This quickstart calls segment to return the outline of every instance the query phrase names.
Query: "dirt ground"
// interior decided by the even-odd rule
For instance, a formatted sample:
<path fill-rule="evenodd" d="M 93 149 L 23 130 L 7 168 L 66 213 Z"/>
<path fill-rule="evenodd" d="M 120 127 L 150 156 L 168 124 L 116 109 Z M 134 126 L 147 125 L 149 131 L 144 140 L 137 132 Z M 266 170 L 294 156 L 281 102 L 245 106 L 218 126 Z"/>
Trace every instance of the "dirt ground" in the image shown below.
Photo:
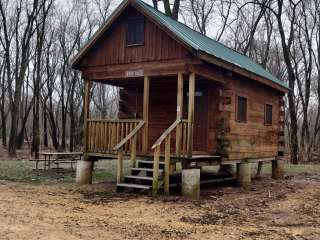
<path fill-rule="evenodd" d="M 38 185 L 5 181 L 0 181 L 0 239 L 66 239 L 70 240 L 77 239 L 240 239 L 320 239 L 320 175 L 310 174 L 301 174 L 281 181 L 272 180 L 267 176 L 253 182 L 252 190 L 248 191 L 236 187 L 230 183 L 203 188 L 201 200 L 197 202 L 190 201 L 179 196 L 161 197 L 154 199 L 148 196 L 123 193 L 115 193 L 114 183 L 104 183 L 83 187 L 78 187 L 72 184 L 42 184 Z"/>

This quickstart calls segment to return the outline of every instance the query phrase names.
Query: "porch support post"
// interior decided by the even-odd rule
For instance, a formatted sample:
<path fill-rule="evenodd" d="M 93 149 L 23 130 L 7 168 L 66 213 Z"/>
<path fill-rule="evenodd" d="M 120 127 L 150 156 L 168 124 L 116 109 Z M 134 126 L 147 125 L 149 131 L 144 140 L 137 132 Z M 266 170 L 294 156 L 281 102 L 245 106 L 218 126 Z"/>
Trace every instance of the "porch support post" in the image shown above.
<path fill-rule="evenodd" d="M 191 157 L 192 156 L 193 146 L 193 134 L 194 116 L 194 106 L 195 88 L 195 73 L 191 73 L 189 77 L 189 94 L 188 113 L 188 126 L 187 145 L 187 153 L 188 157 Z"/>
<path fill-rule="evenodd" d="M 76 174 L 76 183 L 82 185 L 88 184 L 92 184 L 92 174 L 94 166 L 94 161 L 91 160 L 84 156 L 84 160 L 77 161 Z"/>
<path fill-rule="evenodd" d="M 182 73 L 178 73 L 177 88 L 177 119 L 182 119 L 183 117 L 183 75 Z M 181 150 L 182 132 L 182 124 L 180 124 L 177 126 L 176 135 L 176 154 L 179 158 L 181 155 Z"/>
<path fill-rule="evenodd" d="M 251 164 L 247 162 L 242 162 L 237 164 L 237 181 L 239 186 L 244 188 L 245 189 L 250 189 L 251 183 Z"/>
<path fill-rule="evenodd" d="M 84 81 L 84 101 L 83 105 L 84 109 L 84 137 L 83 141 L 84 147 L 84 153 L 87 153 L 89 149 L 88 148 L 88 141 L 89 143 L 88 134 L 88 120 L 90 117 L 90 94 L 91 86 L 92 84 L 90 80 L 86 79 Z"/>
<path fill-rule="evenodd" d="M 143 105 L 143 121 L 145 122 L 144 126 L 142 144 L 142 152 L 143 154 L 147 153 L 148 147 L 148 135 L 149 117 L 149 94 L 150 84 L 150 80 L 148 76 L 145 76 L 144 79 L 144 86 Z"/>
<path fill-rule="evenodd" d="M 284 161 L 280 158 L 276 158 L 276 159 L 272 161 L 272 178 L 275 179 L 283 179 L 284 175 Z"/>

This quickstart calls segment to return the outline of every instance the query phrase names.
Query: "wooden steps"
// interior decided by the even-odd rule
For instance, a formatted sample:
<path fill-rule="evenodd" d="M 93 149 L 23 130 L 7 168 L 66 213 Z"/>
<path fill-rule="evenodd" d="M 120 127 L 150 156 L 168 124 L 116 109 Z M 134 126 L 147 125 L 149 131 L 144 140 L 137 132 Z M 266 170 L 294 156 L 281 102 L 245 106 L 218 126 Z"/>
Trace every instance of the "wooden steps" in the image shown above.
<path fill-rule="evenodd" d="M 125 176 L 125 179 L 131 179 L 142 180 L 151 181 L 154 179 L 151 177 L 143 176 L 129 175 L 130 176 Z"/>
<path fill-rule="evenodd" d="M 150 190 L 151 188 L 151 186 L 147 185 L 138 184 L 128 183 L 118 183 L 117 186 L 118 190 L 120 190 L 120 188 L 126 188 L 135 189 L 146 190 Z"/>
<path fill-rule="evenodd" d="M 131 171 L 134 172 L 139 171 L 144 172 L 142 171 L 149 172 L 153 172 L 153 168 L 132 168 Z M 163 170 L 161 169 L 159 169 L 159 173 L 163 172 Z"/>
<path fill-rule="evenodd" d="M 153 179 L 154 173 L 153 167 L 154 163 L 153 158 L 147 159 L 140 159 L 136 160 L 136 165 L 131 170 L 131 174 L 123 177 L 123 182 L 117 183 L 117 191 L 130 190 L 134 191 L 141 190 L 152 190 Z M 198 165 L 201 161 L 201 163 L 205 163 L 207 164 L 216 161 L 216 162 L 220 161 L 221 156 L 207 155 L 196 155 L 189 159 L 190 163 L 191 162 L 195 161 Z M 159 173 L 159 186 L 164 183 L 164 174 L 165 162 L 161 161 L 159 163 L 158 175 Z"/>
<path fill-rule="evenodd" d="M 153 165 L 153 161 L 149 160 L 137 160 L 137 163 L 140 164 L 149 164 Z M 164 165 L 165 165 L 165 162 L 159 162 L 159 166 Z"/>
<path fill-rule="evenodd" d="M 153 172 L 154 172 L 153 167 L 153 161 L 151 160 L 137 160 L 136 163 L 136 167 L 131 168 L 131 175 L 125 176 L 124 178 L 124 182 L 122 183 L 118 183 L 117 185 L 117 189 L 118 191 L 127 190 L 152 190 Z M 161 177 L 163 173 L 165 164 L 164 162 L 160 162 L 159 165 L 159 176 Z"/>

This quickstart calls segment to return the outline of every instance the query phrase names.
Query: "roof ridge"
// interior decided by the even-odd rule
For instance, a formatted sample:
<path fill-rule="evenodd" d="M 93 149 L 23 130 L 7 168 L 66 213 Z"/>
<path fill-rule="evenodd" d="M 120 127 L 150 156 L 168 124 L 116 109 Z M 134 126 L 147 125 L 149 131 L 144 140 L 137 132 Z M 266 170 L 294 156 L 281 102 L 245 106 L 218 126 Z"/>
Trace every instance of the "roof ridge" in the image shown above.
<path fill-rule="evenodd" d="M 250 57 L 245 54 L 238 51 L 233 48 L 230 47 L 224 44 L 219 41 L 214 39 L 209 36 L 201 34 L 200 32 L 192 28 L 186 24 L 179 21 L 180 20 L 170 19 L 174 21 L 175 21 L 180 24 L 188 28 L 194 32 L 202 36 L 203 37 L 210 39 L 210 40 L 215 42 L 220 45 L 233 51 L 236 53 L 246 57 L 247 58 L 252 61 L 254 60 L 250 58 Z M 166 14 L 159 10 L 154 8 L 154 7 L 147 3 L 141 0 L 133 0 L 139 2 L 146 5 L 164 16 L 165 17 L 170 18 Z M 255 61 L 253 61 L 257 64 L 264 69 L 265 69 L 261 64 Z"/>
<path fill-rule="evenodd" d="M 197 51 L 205 53 L 209 55 L 230 63 L 255 74 L 261 76 L 282 86 L 288 88 L 286 84 L 282 81 L 281 81 L 276 77 L 267 69 L 253 59 L 246 55 L 220 42 L 209 37 L 204 35 L 185 24 L 177 20 L 171 18 L 164 13 L 156 9 L 149 4 L 141 0 L 131 0 L 153 14 L 156 19 L 162 23 L 179 38 L 191 47 Z"/>
<path fill-rule="evenodd" d="M 203 53 L 208 54 L 208 56 L 213 57 L 233 65 L 259 76 L 269 80 L 279 85 L 288 89 L 287 84 L 277 78 L 261 65 L 254 60 L 230 47 L 227 46 L 220 42 L 202 34 L 194 29 L 183 23 L 173 19 L 142 0 L 123 0 L 107 19 L 104 24 L 102 24 L 90 39 L 79 51 L 70 62 L 75 69 L 78 63 L 89 50 L 105 32 L 123 10 L 130 5 L 135 5 L 151 18 L 163 25 L 166 28 L 189 47 L 197 52 L 197 55 Z"/>

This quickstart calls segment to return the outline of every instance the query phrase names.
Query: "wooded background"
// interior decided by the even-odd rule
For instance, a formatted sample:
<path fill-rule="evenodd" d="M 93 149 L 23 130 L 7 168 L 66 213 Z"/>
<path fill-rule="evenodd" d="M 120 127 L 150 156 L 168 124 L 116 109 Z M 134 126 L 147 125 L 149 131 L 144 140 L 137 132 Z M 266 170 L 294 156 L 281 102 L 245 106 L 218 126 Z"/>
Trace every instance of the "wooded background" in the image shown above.
<path fill-rule="evenodd" d="M 104 22 L 120 1 L 108 0 L 73 0 L 69 1 L 53 0 L 0 0 L 0 136 L 3 145 L 8 151 L 9 156 L 16 157 L 16 150 L 26 144 L 30 145 L 31 153 L 37 153 L 39 149 L 48 147 L 58 150 L 74 150 L 81 147 L 83 130 L 83 82 L 79 73 L 71 69 L 70 60 Z M 287 83 L 291 90 L 286 98 L 286 147 L 292 163 L 312 161 L 312 153 L 319 151 L 320 142 L 320 0 L 255 0 L 251 1 L 239 0 L 153 0 L 148 2 L 169 16 L 182 22 L 205 35 L 217 40 L 255 60 L 281 80 Z M 107 85 L 98 84 L 94 86 L 91 109 L 95 117 L 108 118 L 116 116 L 117 110 L 118 89 Z"/>

